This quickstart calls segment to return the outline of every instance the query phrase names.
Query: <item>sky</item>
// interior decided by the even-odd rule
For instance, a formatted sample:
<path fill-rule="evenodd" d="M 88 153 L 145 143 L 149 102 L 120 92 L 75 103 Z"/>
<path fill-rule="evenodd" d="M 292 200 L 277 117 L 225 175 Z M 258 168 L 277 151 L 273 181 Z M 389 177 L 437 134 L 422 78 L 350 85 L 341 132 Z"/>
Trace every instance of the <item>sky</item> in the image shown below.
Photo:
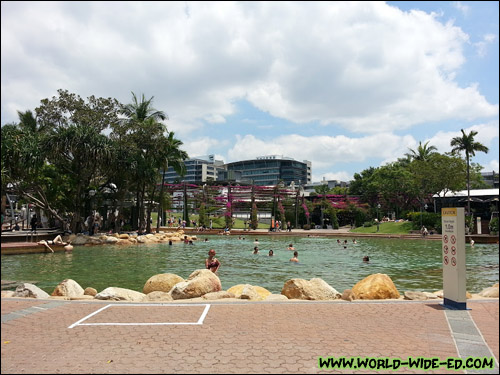
<path fill-rule="evenodd" d="M 17 111 L 35 110 L 42 99 L 54 97 L 60 88 L 81 96 L 112 97 L 124 104 L 132 103 L 132 93 L 152 99 L 154 108 L 165 112 L 169 117 L 165 124 L 183 144 L 190 157 L 214 154 L 216 159 L 231 162 L 269 155 L 279 155 L 312 162 L 312 180 L 351 180 L 356 173 L 394 161 L 427 142 L 441 153 L 451 151 L 450 140 L 461 135 L 461 130 L 478 132 L 475 139 L 489 148 L 489 153 L 478 152 L 472 161 L 481 164 L 484 172 L 499 171 L 499 1 L 317 2 L 41 2 L 1 1 L 1 125 L 18 121 Z"/>

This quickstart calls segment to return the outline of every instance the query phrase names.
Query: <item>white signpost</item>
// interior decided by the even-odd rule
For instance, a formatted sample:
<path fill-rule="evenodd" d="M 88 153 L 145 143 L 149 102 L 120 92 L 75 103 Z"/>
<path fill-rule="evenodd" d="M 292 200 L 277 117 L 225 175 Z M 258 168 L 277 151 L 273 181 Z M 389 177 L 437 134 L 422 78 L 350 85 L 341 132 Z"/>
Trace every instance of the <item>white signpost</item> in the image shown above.
<path fill-rule="evenodd" d="M 455 309 L 466 310 L 466 265 L 465 242 L 465 225 L 464 208 L 442 208 L 442 246 L 443 268 L 443 284 L 444 306 Z"/>

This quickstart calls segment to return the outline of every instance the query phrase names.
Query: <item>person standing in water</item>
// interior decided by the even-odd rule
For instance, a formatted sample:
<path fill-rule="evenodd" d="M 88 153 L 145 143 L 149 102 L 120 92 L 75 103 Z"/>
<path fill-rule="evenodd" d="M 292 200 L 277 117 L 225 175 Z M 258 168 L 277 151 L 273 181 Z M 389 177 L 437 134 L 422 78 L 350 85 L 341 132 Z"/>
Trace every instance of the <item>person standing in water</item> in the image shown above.
<path fill-rule="evenodd" d="M 214 249 L 210 249 L 208 253 L 208 257 L 205 261 L 206 268 L 215 273 L 217 272 L 221 264 L 217 258 L 215 258 L 216 253 Z"/>

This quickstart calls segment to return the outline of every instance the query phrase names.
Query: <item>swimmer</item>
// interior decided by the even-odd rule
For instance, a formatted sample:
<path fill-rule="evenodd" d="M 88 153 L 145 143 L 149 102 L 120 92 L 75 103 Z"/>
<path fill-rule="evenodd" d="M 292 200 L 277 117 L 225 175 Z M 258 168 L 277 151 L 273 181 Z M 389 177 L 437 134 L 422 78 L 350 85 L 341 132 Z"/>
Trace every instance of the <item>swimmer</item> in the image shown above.
<path fill-rule="evenodd" d="M 471 248 L 472 247 L 474 247 L 475 242 L 472 238 L 470 241 Z"/>
<path fill-rule="evenodd" d="M 268 257 L 269 256 L 274 256 L 274 253 L 272 249 L 270 250 L 269 251 Z"/>
<path fill-rule="evenodd" d="M 259 250 L 257 246 L 255 246 L 253 252 L 253 254 L 258 254 L 259 252 Z"/>
<path fill-rule="evenodd" d="M 205 262 L 206 268 L 213 272 L 214 273 L 216 273 L 220 266 L 221 265 L 218 259 L 215 258 L 216 253 L 214 249 L 210 249 L 208 253 L 208 257 Z"/>
<path fill-rule="evenodd" d="M 368 263 L 369 261 L 369 256 L 364 256 L 363 258 L 363 262 Z"/>
<path fill-rule="evenodd" d="M 70 244 L 68 244 L 65 246 L 64 247 L 66 253 L 71 253 L 73 249 L 73 246 Z"/>
<path fill-rule="evenodd" d="M 293 244 L 289 244 L 288 249 L 289 250 L 295 250 L 295 247 L 294 249 Z"/>
<path fill-rule="evenodd" d="M 257 238 L 254 240 L 254 244 L 259 244 L 259 242 Z"/>
<path fill-rule="evenodd" d="M 298 263 L 299 262 L 298 257 L 298 252 L 296 251 L 294 251 L 294 255 L 290 260 L 290 262 L 294 262 Z"/>
<path fill-rule="evenodd" d="M 357 243 L 356 239 L 353 239 L 353 243 L 356 244 Z"/>

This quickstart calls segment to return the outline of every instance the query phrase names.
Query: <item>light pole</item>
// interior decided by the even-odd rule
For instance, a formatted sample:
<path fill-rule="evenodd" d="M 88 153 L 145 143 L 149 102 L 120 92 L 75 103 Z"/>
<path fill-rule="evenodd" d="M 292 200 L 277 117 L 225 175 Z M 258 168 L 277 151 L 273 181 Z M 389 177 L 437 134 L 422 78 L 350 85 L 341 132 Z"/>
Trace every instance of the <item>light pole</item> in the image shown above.
<path fill-rule="evenodd" d="M 381 207 L 381 205 L 379 204 L 377 204 L 377 232 L 379 232 L 379 227 L 380 223 L 379 216 L 379 211 Z"/>

